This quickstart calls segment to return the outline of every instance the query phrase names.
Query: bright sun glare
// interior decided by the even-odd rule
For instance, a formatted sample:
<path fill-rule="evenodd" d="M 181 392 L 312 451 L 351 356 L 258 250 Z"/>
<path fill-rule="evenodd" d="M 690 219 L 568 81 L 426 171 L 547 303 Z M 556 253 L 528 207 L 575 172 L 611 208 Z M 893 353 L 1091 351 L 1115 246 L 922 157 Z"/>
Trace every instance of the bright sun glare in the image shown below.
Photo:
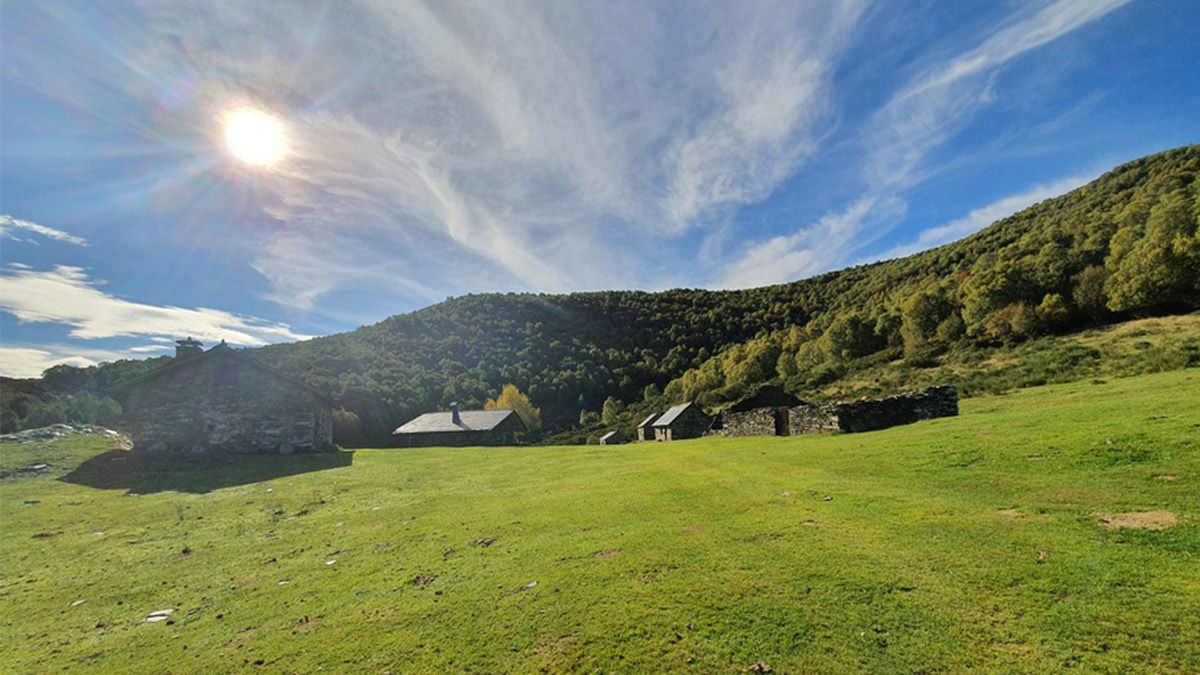
<path fill-rule="evenodd" d="M 231 153 L 240 161 L 254 166 L 271 166 L 282 158 L 286 150 L 286 144 L 283 125 L 278 118 L 260 110 L 249 108 L 242 108 L 227 113 L 224 118 L 224 135 L 226 144 Z"/>

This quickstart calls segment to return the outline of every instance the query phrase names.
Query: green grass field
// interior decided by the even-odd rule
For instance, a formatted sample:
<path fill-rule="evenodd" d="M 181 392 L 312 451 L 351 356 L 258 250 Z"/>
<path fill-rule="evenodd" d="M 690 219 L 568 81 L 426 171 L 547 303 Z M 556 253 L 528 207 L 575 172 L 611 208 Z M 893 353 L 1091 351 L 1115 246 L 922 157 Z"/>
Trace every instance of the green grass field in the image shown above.
<path fill-rule="evenodd" d="M 783 438 L 715 439 L 659 444 L 491 449 L 368 450 L 313 457 L 248 457 L 165 470 L 143 465 L 97 438 L 2 447 L 0 586 L 0 670 L 7 672 L 78 670 L 137 672 L 261 670 L 265 672 L 648 671 L 738 672 L 761 660 L 777 672 L 1138 671 L 1200 672 L 1200 369 L 1044 387 L 963 401 L 961 416 L 866 434 Z M 146 623 L 150 612 L 175 609 L 168 620 Z M 40 461 L 52 466 L 41 474 L 21 470 Z"/>

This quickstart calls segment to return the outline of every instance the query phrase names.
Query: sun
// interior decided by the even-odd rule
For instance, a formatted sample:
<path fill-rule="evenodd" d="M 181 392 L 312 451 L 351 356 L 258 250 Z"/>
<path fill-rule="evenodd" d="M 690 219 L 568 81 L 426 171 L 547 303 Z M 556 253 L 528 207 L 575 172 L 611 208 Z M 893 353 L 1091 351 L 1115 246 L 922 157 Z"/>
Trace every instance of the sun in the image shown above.
<path fill-rule="evenodd" d="M 268 167 L 278 162 L 286 154 L 287 148 L 284 126 L 280 119 L 266 112 L 252 108 L 241 108 L 226 113 L 224 117 L 224 136 L 226 145 L 232 155 L 240 161 L 250 165 Z"/>

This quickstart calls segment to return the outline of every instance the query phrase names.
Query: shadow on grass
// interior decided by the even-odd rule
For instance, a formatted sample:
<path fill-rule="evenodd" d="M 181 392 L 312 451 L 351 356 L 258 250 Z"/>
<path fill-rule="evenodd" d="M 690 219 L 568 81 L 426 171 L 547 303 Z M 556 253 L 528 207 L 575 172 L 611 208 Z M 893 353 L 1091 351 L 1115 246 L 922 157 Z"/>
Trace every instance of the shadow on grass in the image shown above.
<path fill-rule="evenodd" d="M 113 450 L 91 458 L 60 479 L 65 482 L 101 489 L 124 489 L 132 493 L 143 494 L 166 491 L 205 493 L 222 488 L 260 482 L 293 475 L 351 466 L 354 452 L 350 451 L 309 454 L 279 455 L 219 455 L 203 457 L 159 455 L 147 455 L 132 451 Z"/>

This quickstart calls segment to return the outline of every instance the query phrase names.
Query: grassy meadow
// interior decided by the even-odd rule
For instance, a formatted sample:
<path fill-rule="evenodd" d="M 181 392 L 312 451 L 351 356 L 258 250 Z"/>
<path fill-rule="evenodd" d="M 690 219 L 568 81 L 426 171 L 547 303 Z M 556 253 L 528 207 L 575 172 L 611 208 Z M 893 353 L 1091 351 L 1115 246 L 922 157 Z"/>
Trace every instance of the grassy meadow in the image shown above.
<path fill-rule="evenodd" d="M 166 468 L 142 463 L 100 437 L 0 447 L 0 642 L 0 671 L 182 672 L 187 671 L 339 672 L 742 671 L 761 661 L 777 672 L 1041 672 L 1071 668 L 1084 672 L 1200 672 L 1200 368 L 1040 387 L 962 401 L 962 416 L 860 435 L 702 440 L 658 444 L 490 449 L 361 450 L 326 456 L 245 457 Z M 162 621 L 146 621 L 159 610 L 175 610 Z"/>

